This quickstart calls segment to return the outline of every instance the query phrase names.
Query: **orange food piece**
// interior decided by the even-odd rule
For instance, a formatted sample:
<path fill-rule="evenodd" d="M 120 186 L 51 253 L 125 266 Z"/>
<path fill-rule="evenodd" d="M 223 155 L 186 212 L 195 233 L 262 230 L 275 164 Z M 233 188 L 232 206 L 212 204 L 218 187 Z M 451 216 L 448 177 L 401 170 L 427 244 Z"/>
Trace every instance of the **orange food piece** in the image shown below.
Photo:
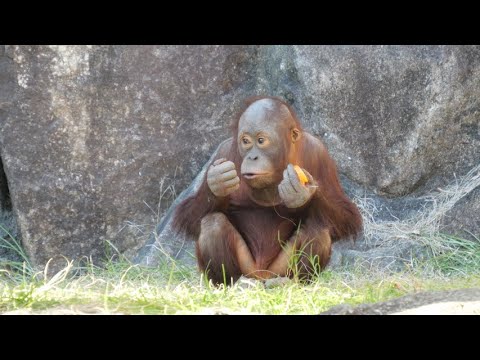
<path fill-rule="evenodd" d="M 307 177 L 301 168 L 297 165 L 295 165 L 294 168 L 301 183 L 304 185 L 308 182 L 308 178 Z"/>

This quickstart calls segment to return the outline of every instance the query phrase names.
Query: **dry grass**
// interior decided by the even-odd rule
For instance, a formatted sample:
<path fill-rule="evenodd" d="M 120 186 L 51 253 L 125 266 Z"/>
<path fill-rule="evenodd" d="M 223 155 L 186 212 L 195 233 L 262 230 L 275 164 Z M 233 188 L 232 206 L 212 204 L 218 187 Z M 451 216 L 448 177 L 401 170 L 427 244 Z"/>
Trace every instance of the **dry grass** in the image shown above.
<path fill-rule="evenodd" d="M 410 218 L 391 220 L 379 220 L 379 211 L 376 207 L 373 199 L 366 197 L 357 197 L 355 200 L 362 214 L 364 222 L 364 235 L 366 244 L 381 248 L 392 249 L 392 254 L 395 247 L 400 246 L 406 241 L 414 241 L 426 248 L 433 259 L 447 255 L 451 256 L 456 254 L 463 258 L 465 255 L 462 250 L 475 253 L 473 257 L 474 264 L 466 264 L 480 268 L 480 240 L 476 235 L 471 234 L 478 242 L 471 241 L 442 233 L 441 223 L 446 214 L 464 197 L 480 185 L 480 164 L 472 169 L 467 174 L 444 188 L 420 198 L 424 200 L 423 209 Z M 411 263 L 415 264 L 415 259 L 411 259 Z"/>
<path fill-rule="evenodd" d="M 434 248 L 442 249 L 444 244 L 441 240 L 437 239 L 438 243 L 432 244 L 432 238 L 435 238 L 440 232 L 441 221 L 449 210 L 453 208 L 458 201 L 467 195 L 480 185 L 480 164 L 466 174 L 466 175 L 444 189 L 437 189 L 440 191 L 421 197 L 425 202 L 423 211 L 419 212 L 413 217 L 404 220 L 388 221 L 376 221 L 378 211 L 371 200 L 367 198 L 357 198 L 356 201 L 361 210 L 364 221 L 364 233 L 367 242 L 378 238 L 382 239 L 379 244 L 376 240 L 376 245 L 387 246 L 392 243 L 404 239 L 410 239 L 415 238 L 421 235 L 420 240 L 428 239 L 425 245 L 433 245 Z"/>

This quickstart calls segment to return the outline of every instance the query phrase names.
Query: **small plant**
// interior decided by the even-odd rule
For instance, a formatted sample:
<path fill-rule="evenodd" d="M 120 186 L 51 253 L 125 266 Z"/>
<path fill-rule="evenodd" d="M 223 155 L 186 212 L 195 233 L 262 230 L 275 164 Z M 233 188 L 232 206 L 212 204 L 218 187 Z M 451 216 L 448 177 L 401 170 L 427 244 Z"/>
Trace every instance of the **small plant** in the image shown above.
<path fill-rule="evenodd" d="M 17 261 L 9 261 L 5 264 L 5 268 L 6 267 L 23 274 L 25 276 L 29 277 L 33 276 L 34 272 L 33 267 L 21 244 L 15 238 L 4 226 L 0 224 L 0 230 L 7 236 L 0 237 L 0 247 L 5 249 L 11 252 L 17 256 L 21 260 Z"/>
<path fill-rule="evenodd" d="M 308 250 L 314 240 L 305 243 L 298 249 L 294 250 L 289 260 L 287 276 L 292 278 L 296 282 L 307 283 L 311 282 L 315 282 L 322 274 L 322 270 L 319 256 L 315 254 Z M 296 249 L 296 241 L 294 246 Z"/>
<path fill-rule="evenodd" d="M 460 275 L 480 273 L 480 241 L 478 237 L 474 237 L 474 240 L 465 239 L 460 237 L 446 234 L 439 234 L 438 237 L 441 238 L 446 250 L 437 253 L 432 258 L 427 260 L 424 266 L 433 266 L 434 269 L 438 269 L 442 273 L 448 275 Z"/>

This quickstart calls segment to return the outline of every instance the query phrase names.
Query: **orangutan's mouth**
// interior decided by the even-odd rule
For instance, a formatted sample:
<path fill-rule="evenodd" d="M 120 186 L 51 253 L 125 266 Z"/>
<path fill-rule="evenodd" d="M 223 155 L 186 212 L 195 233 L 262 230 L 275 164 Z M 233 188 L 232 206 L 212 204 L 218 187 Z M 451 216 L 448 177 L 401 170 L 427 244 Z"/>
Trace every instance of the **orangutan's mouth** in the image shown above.
<path fill-rule="evenodd" d="M 246 179 L 249 180 L 259 177 L 267 175 L 267 173 L 245 173 L 241 175 Z"/>

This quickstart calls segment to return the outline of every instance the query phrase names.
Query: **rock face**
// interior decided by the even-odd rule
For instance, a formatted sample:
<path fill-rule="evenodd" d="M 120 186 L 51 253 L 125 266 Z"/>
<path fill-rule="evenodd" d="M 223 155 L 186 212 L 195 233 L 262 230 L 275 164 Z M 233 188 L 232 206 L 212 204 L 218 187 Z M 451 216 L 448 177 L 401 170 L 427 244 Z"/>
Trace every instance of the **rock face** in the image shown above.
<path fill-rule="evenodd" d="M 180 191 L 187 187 L 221 141 L 229 137 L 229 126 L 241 101 L 250 95 L 265 94 L 281 96 L 292 104 L 307 130 L 322 138 L 354 192 L 366 190 L 396 204 L 405 194 L 414 199 L 426 192 L 448 183 L 480 163 L 480 46 L 5 46 L 0 46 L 0 139 L 1 157 L 8 184 L 0 193 L 0 202 L 10 197 L 24 246 L 35 264 L 42 264 L 54 256 L 102 258 L 109 253 L 110 242 L 119 251 L 131 256 L 146 243 L 152 226 L 157 223 L 169 199 L 161 199 L 163 179 Z M 454 218 L 464 219 L 479 203 L 478 196 L 472 195 L 463 213 Z M 453 230 L 459 226 L 470 228 L 477 218 L 472 214 L 471 221 L 461 225 L 452 221 Z M 175 238 L 165 238 L 172 251 L 176 251 Z"/>
<path fill-rule="evenodd" d="M 217 145 L 214 140 L 226 135 L 225 127 L 240 101 L 251 92 L 253 78 L 249 75 L 255 59 L 253 47 L 187 46 L 152 47 L 148 46 L 8 46 L 2 56 L 1 87 L 1 153 L 10 193 L 24 245 L 35 264 L 43 264 L 52 256 L 64 255 L 70 258 L 90 257 L 103 259 L 109 240 L 121 253 L 134 254 L 143 241 L 141 224 L 154 223 L 160 195 L 159 181 L 168 176 L 180 190 L 187 185 Z"/>
<path fill-rule="evenodd" d="M 354 181 L 387 196 L 405 195 L 419 188 L 426 189 L 441 185 L 453 177 L 453 173 L 461 174 L 465 173 L 480 162 L 480 46 L 295 46 L 265 49 L 260 56 L 264 56 L 262 78 L 259 87 L 268 93 L 279 94 L 291 101 L 309 130 L 323 139 L 339 165 L 341 172 Z"/>
<path fill-rule="evenodd" d="M 457 205 L 450 211 L 446 214 L 444 221 L 445 226 L 444 230 L 445 232 L 474 240 L 480 241 L 480 187 L 478 187 L 460 201 L 459 201 Z"/>

